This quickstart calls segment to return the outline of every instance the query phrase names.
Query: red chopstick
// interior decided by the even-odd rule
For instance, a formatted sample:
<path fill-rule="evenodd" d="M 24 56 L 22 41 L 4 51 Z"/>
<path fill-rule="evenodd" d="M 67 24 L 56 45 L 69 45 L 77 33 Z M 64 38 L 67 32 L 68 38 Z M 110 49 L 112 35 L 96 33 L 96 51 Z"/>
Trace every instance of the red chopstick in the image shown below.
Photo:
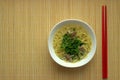
<path fill-rule="evenodd" d="M 102 6 L 102 78 L 108 78 L 108 60 L 107 55 L 108 57 L 107 43 L 107 7 L 106 6 Z"/>

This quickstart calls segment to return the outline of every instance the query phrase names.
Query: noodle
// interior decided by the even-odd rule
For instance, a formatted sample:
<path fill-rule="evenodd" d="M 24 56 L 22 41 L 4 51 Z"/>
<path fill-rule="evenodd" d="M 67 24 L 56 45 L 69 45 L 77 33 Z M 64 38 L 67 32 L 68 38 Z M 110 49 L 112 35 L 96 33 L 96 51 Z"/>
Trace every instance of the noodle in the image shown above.
<path fill-rule="evenodd" d="M 75 29 L 76 33 L 76 36 L 78 36 L 78 39 L 82 41 L 82 42 L 86 44 L 84 45 L 83 46 L 85 50 L 84 54 L 83 55 L 79 55 L 80 57 L 80 59 L 79 59 L 76 57 L 71 61 L 68 62 L 76 62 L 82 59 L 86 56 L 87 56 L 87 55 L 89 52 L 91 48 L 92 43 L 91 40 L 90 36 L 89 35 L 86 30 L 79 25 L 75 24 L 67 24 L 61 27 L 61 28 L 57 30 L 54 36 L 53 41 L 53 47 L 56 54 L 59 58 L 65 61 L 68 61 L 66 60 L 64 54 L 65 56 L 65 52 L 62 48 L 61 50 L 61 45 L 63 37 L 64 34 L 73 29 Z"/>

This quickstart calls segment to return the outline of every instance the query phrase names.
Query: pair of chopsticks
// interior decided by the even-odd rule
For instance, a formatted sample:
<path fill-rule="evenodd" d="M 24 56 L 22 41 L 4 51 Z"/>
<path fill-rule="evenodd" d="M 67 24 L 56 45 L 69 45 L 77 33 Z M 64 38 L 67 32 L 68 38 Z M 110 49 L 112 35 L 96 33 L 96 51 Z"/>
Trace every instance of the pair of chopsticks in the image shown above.
<path fill-rule="evenodd" d="M 108 49 L 107 44 L 107 9 L 106 5 L 103 5 L 102 8 L 102 77 L 103 79 L 108 77 L 108 52 L 107 47 Z"/>

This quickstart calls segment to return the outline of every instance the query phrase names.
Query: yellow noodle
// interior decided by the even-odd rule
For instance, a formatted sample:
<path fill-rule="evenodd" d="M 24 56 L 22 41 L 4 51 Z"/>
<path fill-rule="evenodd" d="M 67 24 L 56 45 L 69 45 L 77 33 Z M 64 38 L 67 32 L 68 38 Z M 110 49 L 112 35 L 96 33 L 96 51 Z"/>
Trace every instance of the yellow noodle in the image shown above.
<path fill-rule="evenodd" d="M 91 48 L 92 43 L 91 40 L 90 36 L 89 35 L 85 29 L 79 25 L 75 24 L 68 24 L 61 27 L 61 28 L 57 30 L 54 36 L 53 41 L 53 46 L 56 54 L 59 58 L 64 59 L 64 56 L 63 56 L 65 53 L 65 51 L 60 48 L 61 46 L 63 35 L 68 31 L 74 28 L 75 28 L 76 33 L 77 32 L 76 36 L 80 36 L 78 38 L 84 43 L 86 43 L 86 45 L 84 45 L 84 47 L 86 51 L 84 54 L 85 55 L 80 56 L 81 59 L 80 60 L 84 58 L 89 52 Z M 77 62 L 78 60 L 79 59 L 75 59 L 74 61 L 73 59 L 73 62 Z"/>

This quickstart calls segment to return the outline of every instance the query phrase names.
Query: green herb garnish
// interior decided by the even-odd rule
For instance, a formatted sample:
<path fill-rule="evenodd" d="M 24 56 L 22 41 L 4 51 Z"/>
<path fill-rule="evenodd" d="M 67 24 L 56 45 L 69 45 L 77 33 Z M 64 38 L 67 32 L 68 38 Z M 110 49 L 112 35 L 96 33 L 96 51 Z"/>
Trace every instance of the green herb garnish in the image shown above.
<path fill-rule="evenodd" d="M 67 33 L 63 35 L 62 44 L 61 42 L 61 47 L 65 52 L 66 53 L 70 55 L 74 55 L 74 56 L 79 54 L 80 50 L 79 51 L 79 46 L 81 46 L 85 43 L 81 42 L 82 41 L 77 38 L 79 37 L 77 37 L 75 32 L 69 33 L 67 31 Z"/>

